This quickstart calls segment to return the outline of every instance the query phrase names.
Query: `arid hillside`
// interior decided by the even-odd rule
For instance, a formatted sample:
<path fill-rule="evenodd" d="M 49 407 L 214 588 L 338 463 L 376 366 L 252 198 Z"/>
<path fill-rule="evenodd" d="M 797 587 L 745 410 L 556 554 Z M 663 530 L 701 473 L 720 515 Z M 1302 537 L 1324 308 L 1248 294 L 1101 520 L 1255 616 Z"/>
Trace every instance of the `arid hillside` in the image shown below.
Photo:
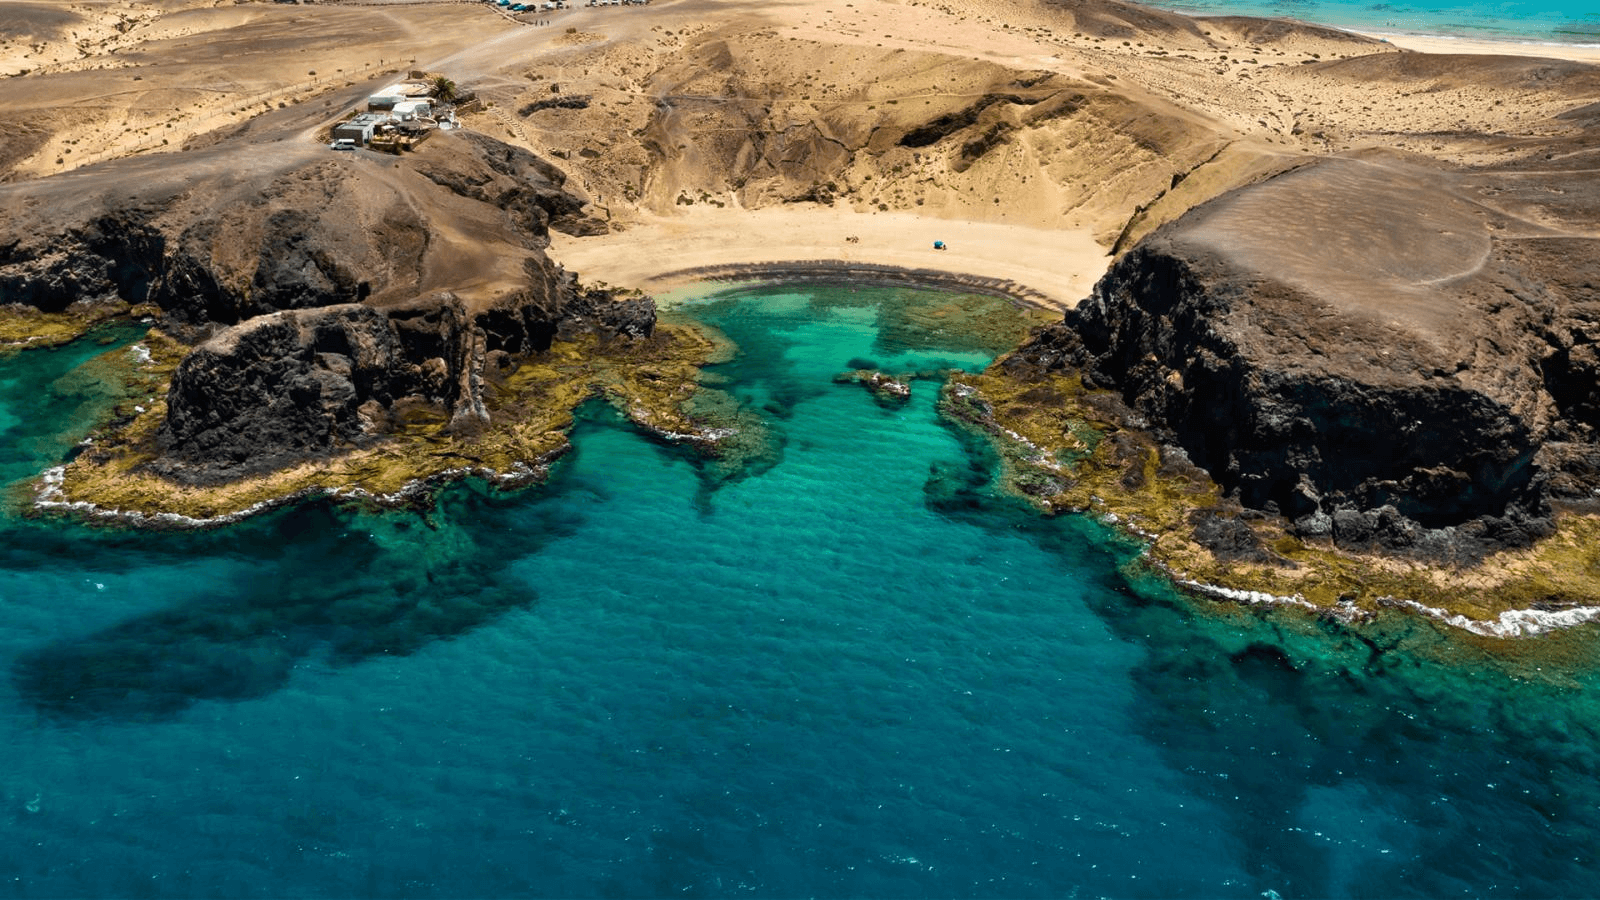
<path fill-rule="evenodd" d="M 623 224 L 706 204 L 725 208 L 842 202 L 854 210 L 1089 232 L 1103 248 L 1119 247 L 1208 197 L 1291 166 L 1308 155 L 1382 147 L 1478 166 L 1584 147 L 1592 134 L 1581 109 L 1600 100 L 1600 75 L 1589 65 L 1545 60 L 1412 54 L 1361 36 L 1274 20 L 1189 18 L 1108 0 L 989 0 L 973 4 L 872 0 L 756 6 L 711 0 L 659 0 L 647 7 L 587 8 L 511 16 L 486 4 L 453 2 L 277 3 L 51 3 L 13 0 L 0 5 L 0 72 L 9 72 L 11 111 L 0 139 L 0 179 L 26 180 L 126 155 L 167 154 L 170 165 L 184 165 L 181 152 L 248 122 L 251 139 L 308 141 L 385 77 L 415 67 L 446 72 L 489 104 L 467 124 L 562 163 L 610 220 Z"/>

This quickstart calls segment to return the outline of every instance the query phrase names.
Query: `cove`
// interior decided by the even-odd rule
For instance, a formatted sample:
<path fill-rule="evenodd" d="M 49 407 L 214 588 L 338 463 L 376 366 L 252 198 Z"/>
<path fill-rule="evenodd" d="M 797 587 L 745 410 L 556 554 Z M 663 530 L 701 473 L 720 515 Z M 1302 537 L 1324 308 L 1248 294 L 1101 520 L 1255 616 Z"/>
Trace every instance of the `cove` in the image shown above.
<path fill-rule="evenodd" d="M 1593 894 L 1600 833 L 1600 714 L 1586 628 L 1548 639 L 1552 662 L 1508 662 L 1416 618 L 1396 615 L 1355 631 L 1296 613 L 1191 601 L 1142 569 L 1137 547 L 1085 517 L 1041 518 L 997 488 L 988 449 L 940 420 L 934 408 L 941 370 L 981 368 L 1017 334 L 979 329 L 958 310 L 986 300 L 863 285 L 733 287 L 679 307 L 738 349 L 710 372 L 707 403 L 747 426 L 738 454 L 712 461 L 632 430 L 604 405 L 587 407 L 548 485 L 510 494 L 471 481 L 442 491 L 429 512 L 376 511 L 313 501 L 209 532 L 145 533 L 7 514 L 0 544 L 0 892 L 20 896 L 1260 896 L 1545 896 Z M 34 475 L 83 437 L 93 407 L 113 401 L 85 380 L 98 354 L 126 349 L 83 343 L 0 359 L 7 480 Z M 864 367 L 912 377 L 909 403 L 891 407 L 835 374 Z"/>

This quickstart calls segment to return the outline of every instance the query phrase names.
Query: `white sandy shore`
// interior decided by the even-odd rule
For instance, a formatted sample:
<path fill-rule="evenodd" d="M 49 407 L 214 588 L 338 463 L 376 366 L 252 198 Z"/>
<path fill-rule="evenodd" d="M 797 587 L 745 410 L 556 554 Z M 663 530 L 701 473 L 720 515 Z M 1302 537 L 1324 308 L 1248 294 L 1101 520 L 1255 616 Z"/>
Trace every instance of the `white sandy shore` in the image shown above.
<path fill-rule="evenodd" d="M 1358 32 L 1387 42 L 1403 49 L 1426 53 L 1522 56 L 1569 60 L 1600 65 L 1600 45 L 1545 42 L 1525 42 L 1461 39 L 1450 37 L 1378 32 Z"/>
<path fill-rule="evenodd" d="M 809 204 L 753 210 L 720 209 L 701 205 L 675 216 L 650 218 L 621 232 L 583 239 L 557 235 L 551 255 L 586 282 L 659 293 L 694 277 L 678 273 L 711 267 L 814 260 L 876 264 L 912 269 L 934 269 L 955 274 L 1011 281 L 1045 296 L 1041 304 L 1061 309 L 1077 305 L 1111 261 L 1087 230 L 1049 230 L 1020 226 L 956 221 L 904 213 L 866 213 Z M 935 240 L 945 241 L 948 250 L 933 250 Z"/>

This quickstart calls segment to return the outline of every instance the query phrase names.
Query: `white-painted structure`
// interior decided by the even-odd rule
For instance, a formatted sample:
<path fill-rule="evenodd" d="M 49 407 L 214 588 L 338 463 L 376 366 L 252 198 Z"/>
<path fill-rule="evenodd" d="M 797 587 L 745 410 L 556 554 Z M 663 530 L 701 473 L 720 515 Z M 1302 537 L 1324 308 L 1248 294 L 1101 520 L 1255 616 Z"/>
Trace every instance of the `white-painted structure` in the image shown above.
<path fill-rule="evenodd" d="M 404 100 L 393 105 L 391 112 L 397 118 L 403 121 L 409 121 L 421 116 L 430 116 L 434 113 L 431 100 Z"/>

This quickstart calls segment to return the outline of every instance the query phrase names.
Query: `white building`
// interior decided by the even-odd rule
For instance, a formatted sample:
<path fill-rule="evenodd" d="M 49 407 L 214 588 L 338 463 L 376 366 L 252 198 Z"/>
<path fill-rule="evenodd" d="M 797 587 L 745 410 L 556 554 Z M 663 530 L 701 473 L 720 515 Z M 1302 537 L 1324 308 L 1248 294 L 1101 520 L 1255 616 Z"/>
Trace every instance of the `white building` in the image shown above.
<path fill-rule="evenodd" d="M 425 99 L 419 100 L 412 99 L 399 102 L 394 104 L 391 111 L 394 116 L 402 121 L 409 121 L 421 116 L 430 116 L 434 113 L 431 101 Z"/>

